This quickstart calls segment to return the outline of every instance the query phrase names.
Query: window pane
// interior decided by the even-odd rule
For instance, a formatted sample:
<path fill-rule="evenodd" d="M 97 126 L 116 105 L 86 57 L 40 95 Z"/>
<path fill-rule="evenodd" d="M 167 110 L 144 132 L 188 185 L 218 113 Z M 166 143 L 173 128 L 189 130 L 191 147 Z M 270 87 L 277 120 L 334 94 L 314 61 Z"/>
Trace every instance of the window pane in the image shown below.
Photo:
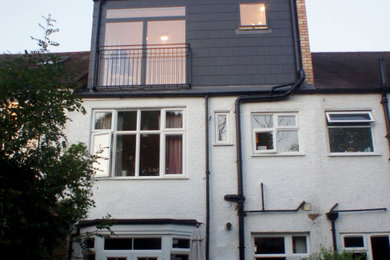
<path fill-rule="evenodd" d="M 108 9 L 107 12 L 107 18 L 127 18 L 150 17 L 157 17 L 180 16 L 185 16 L 185 7 L 162 7 L 158 8 L 145 8 L 123 9 Z"/>
<path fill-rule="evenodd" d="M 349 120 L 353 121 L 358 120 L 371 120 L 369 113 L 364 113 L 358 114 L 352 113 L 354 114 L 330 114 L 330 119 L 333 120 L 337 121 L 338 120 L 342 121 Z"/>
<path fill-rule="evenodd" d="M 278 125 L 281 126 L 296 126 L 296 117 L 294 116 L 278 116 Z"/>
<path fill-rule="evenodd" d="M 285 253 L 284 238 L 285 237 L 257 237 L 259 238 L 255 238 L 255 245 L 256 249 L 255 253 L 258 254 L 281 254 Z"/>
<path fill-rule="evenodd" d="M 178 254 L 171 254 L 170 260 L 188 260 L 189 258 L 189 256 L 188 255 Z"/>
<path fill-rule="evenodd" d="M 154 249 L 161 249 L 161 238 L 134 238 L 134 249 L 138 250 L 147 249 L 149 250 Z"/>
<path fill-rule="evenodd" d="M 227 141 L 227 131 L 226 133 L 227 127 L 227 115 L 222 114 L 218 114 L 216 115 L 217 131 L 217 140 L 221 142 Z"/>
<path fill-rule="evenodd" d="M 364 241 L 362 236 L 352 236 L 348 237 L 344 237 L 344 245 L 346 248 L 351 247 L 364 247 Z"/>
<path fill-rule="evenodd" d="M 135 176 L 135 165 L 136 143 L 136 135 L 117 135 L 116 154 L 116 167 L 115 176 Z"/>
<path fill-rule="evenodd" d="M 273 128 L 273 116 L 271 115 L 253 115 L 252 118 L 252 122 L 253 128 Z"/>
<path fill-rule="evenodd" d="M 261 132 L 259 133 L 255 133 L 256 137 L 256 150 L 261 151 L 269 150 L 273 150 L 274 149 L 273 142 L 273 133 L 271 132 Z"/>
<path fill-rule="evenodd" d="M 165 163 L 166 169 L 166 174 L 178 174 L 182 173 L 182 135 L 167 135 L 166 138 L 166 159 Z"/>
<path fill-rule="evenodd" d="M 372 254 L 373 260 L 379 260 L 386 259 L 390 259 L 390 255 L 389 240 L 388 236 L 372 236 L 371 239 L 372 250 Z"/>
<path fill-rule="evenodd" d="M 296 130 L 280 130 L 277 133 L 278 152 L 298 152 L 299 150 L 298 135 L 298 131 Z"/>
<path fill-rule="evenodd" d="M 117 130 L 122 131 L 136 130 L 137 118 L 137 112 L 135 111 L 127 111 L 125 112 L 118 112 L 118 119 Z"/>
<path fill-rule="evenodd" d="M 265 4 L 261 3 L 257 3 L 259 4 L 240 4 L 240 8 L 241 24 L 243 26 L 265 26 L 266 24 Z"/>
<path fill-rule="evenodd" d="M 292 236 L 293 244 L 293 253 L 307 253 L 307 248 L 306 237 L 304 236 L 294 236 L 293 238 Z"/>
<path fill-rule="evenodd" d="M 154 134 L 141 134 L 140 153 L 140 169 L 139 176 L 159 176 L 160 144 L 160 135 Z"/>
<path fill-rule="evenodd" d="M 172 247 L 175 248 L 190 248 L 190 241 L 189 239 L 185 239 L 173 238 L 172 243 Z"/>
<path fill-rule="evenodd" d="M 110 45 L 142 45 L 143 27 L 143 22 L 110 22 L 106 24 L 105 39 L 104 44 L 105 46 Z"/>
<path fill-rule="evenodd" d="M 160 128 L 160 111 L 142 111 L 141 114 L 141 130 L 159 130 Z"/>
<path fill-rule="evenodd" d="M 130 238 L 106 238 L 104 244 L 104 249 L 107 250 L 127 250 L 132 249 L 132 239 Z"/>
<path fill-rule="evenodd" d="M 109 162 L 110 152 L 111 134 L 107 133 L 108 134 L 97 134 L 93 135 L 93 142 L 92 153 L 100 157 L 97 161 L 93 166 L 99 170 L 96 172 L 96 176 L 109 176 Z"/>
<path fill-rule="evenodd" d="M 371 128 L 329 128 L 329 132 L 330 148 L 331 152 L 374 152 L 371 133 Z"/>
<path fill-rule="evenodd" d="M 148 29 L 147 44 L 172 44 L 185 43 L 185 20 L 172 20 L 170 21 L 148 21 Z"/>
<path fill-rule="evenodd" d="M 112 113 L 110 112 L 98 112 L 96 113 L 95 114 L 95 120 L 94 129 L 111 129 Z"/>
<path fill-rule="evenodd" d="M 166 114 L 166 128 L 183 128 L 183 112 L 181 111 L 167 111 Z"/>

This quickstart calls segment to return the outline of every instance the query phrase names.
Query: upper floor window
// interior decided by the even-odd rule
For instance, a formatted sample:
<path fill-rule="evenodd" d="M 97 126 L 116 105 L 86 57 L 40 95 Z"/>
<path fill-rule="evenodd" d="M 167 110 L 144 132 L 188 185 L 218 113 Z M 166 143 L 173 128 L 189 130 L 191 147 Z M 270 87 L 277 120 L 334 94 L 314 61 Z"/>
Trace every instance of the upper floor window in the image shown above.
<path fill-rule="evenodd" d="M 243 29 L 266 29 L 267 27 L 266 12 L 266 7 L 264 3 L 242 3 L 244 4 L 240 4 L 240 28 Z"/>
<path fill-rule="evenodd" d="M 104 31 L 104 42 L 100 49 L 100 65 L 99 84 L 103 86 L 107 86 L 173 84 L 186 84 L 186 62 L 187 48 L 185 44 L 185 7 L 162 7 L 160 8 L 111 9 L 107 9 Z"/>
<path fill-rule="evenodd" d="M 372 125 L 374 122 L 372 115 L 370 111 L 344 111 L 340 112 L 326 112 L 326 115 L 328 126 L 330 153 L 361 153 L 374 152 L 374 149 L 372 133 Z"/>
<path fill-rule="evenodd" d="M 184 118 L 184 111 L 181 109 L 136 109 L 134 110 L 117 110 L 95 111 L 94 116 L 92 134 L 92 151 L 95 155 L 100 152 L 99 156 L 106 157 L 99 160 L 96 166 L 100 170 L 96 176 L 133 177 L 164 176 L 172 176 L 183 175 Z"/>
<path fill-rule="evenodd" d="M 272 153 L 277 154 L 292 154 L 300 151 L 298 136 L 298 115 L 294 113 L 254 113 L 251 118 L 252 124 L 254 152 L 256 154 L 268 154 Z"/>

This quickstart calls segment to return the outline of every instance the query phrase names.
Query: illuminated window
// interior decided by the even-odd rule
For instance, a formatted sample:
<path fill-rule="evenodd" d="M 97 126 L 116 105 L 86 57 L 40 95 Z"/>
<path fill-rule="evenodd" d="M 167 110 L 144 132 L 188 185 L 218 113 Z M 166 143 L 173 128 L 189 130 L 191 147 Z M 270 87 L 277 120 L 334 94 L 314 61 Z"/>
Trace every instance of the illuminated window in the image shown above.
<path fill-rule="evenodd" d="M 262 29 L 267 28 L 266 13 L 266 7 L 264 3 L 252 3 L 250 4 L 240 4 L 240 24 L 242 29 Z"/>

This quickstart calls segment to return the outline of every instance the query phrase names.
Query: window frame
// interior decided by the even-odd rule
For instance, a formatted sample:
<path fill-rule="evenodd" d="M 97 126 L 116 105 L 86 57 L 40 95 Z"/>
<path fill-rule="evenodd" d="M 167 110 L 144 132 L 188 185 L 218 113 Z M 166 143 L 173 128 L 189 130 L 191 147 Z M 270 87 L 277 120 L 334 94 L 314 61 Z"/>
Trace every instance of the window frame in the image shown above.
<path fill-rule="evenodd" d="M 239 6 L 239 30 L 246 31 L 266 30 L 270 29 L 269 28 L 268 18 L 267 13 L 268 6 L 266 2 L 251 2 L 247 3 L 240 3 Z M 242 24 L 242 15 L 243 15 L 241 7 L 244 5 L 263 5 L 264 9 L 264 16 L 265 24 L 259 25 L 248 25 Z"/>
<path fill-rule="evenodd" d="M 345 110 L 341 111 L 325 111 L 327 133 L 328 149 L 330 156 L 347 156 L 376 155 L 376 148 L 374 134 L 373 128 L 374 129 L 375 120 L 372 114 L 372 111 L 368 110 L 351 110 L 353 111 Z M 370 129 L 371 141 L 372 151 L 360 151 L 356 152 L 347 150 L 343 152 L 332 152 L 331 144 L 330 129 L 351 129 L 354 128 L 365 128 Z M 332 115 L 354 115 L 357 114 L 365 114 L 370 118 L 366 120 L 360 120 L 352 119 L 336 120 L 332 119 Z"/>
<path fill-rule="evenodd" d="M 252 145 L 252 149 L 253 155 L 260 156 L 271 155 L 275 156 L 292 155 L 302 155 L 302 149 L 301 145 L 299 141 L 300 140 L 299 127 L 300 129 L 299 122 L 299 112 L 252 112 L 251 117 Z M 298 151 L 279 152 L 277 139 L 277 135 L 278 131 L 297 131 L 298 147 Z M 273 149 L 265 150 L 258 150 L 256 146 L 256 133 L 266 133 L 268 132 L 272 133 L 273 137 L 272 136 L 273 144 Z M 254 116 L 257 115 L 272 116 L 273 123 L 273 127 L 267 128 L 254 128 L 252 121 Z M 279 126 L 278 118 L 281 116 L 295 116 L 295 126 Z"/>
<path fill-rule="evenodd" d="M 223 145 L 230 145 L 232 144 L 231 131 L 231 116 L 229 111 L 215 111 L 214 114 L 215 134 L 215 141 L 214 145 L 222 146 Z M 219 134 L 218 116 L 226 116 L 226 127 L 225 133 L 226 131 L 226 140 L 219 140 L 218 136 Z"/>
<path fill-rule="evenodd" d="M 128 179 L 173 178 L 181 178 L 185 177 L 185 168 L 186 154 L 185 150 L 186 144 L 186 117 L 185 108 L 181 107 L 166 107 L 162 108 L 133 108 L 101 109 L 93 109 L 91 136 L 91 154 L 94 154 L 94 136 L 108 134 L 110 137 L 108 164 L 108 168 L 107 173 L 97 174 L 96 177 L 102 177 L 120 179 Z M 154 134 L 159 136 L 159 174 L 154 176 L 140 176 L 140 140 L 141 136 L 146 134 Z M 116 153 L 118 142 L 117 137 L 121 135 L 135 135 L 135 163 L 134 176 L 128 175 L 124 176 L 116 173 L 116 167 L 117 157 Z M 172 135 L 182 135 L 181 167 L 182 173 L 166 173 L 166 137 Z M 158 130 L 141 130 L 141 111 L 160 111 L 160 126 Z M 118 130 L 118 112 L 130 112 L 135 110 L 136 114 L 136 130 Z M 95 129 L 95 125 L 96 113 L 100 113 L 103 112 L 111 112 L 111 129 Z M 171 111 L 180 111 L 182 115 L 182 128 L 170 128 L 166 127 L 166 114 Z"/>
<path fill-rule="evenodd" d="M 372 259 L 372 243 L 371 238 L 374 237 L 388 237 L 390 243 L 390 233 L 385 232 L 381 233 L 360 233 L 356 232 L 358 233 L 342 233 L 341 236 L 341 247 L 344 251 L 354 253 L 365 253 L 367 257 L 367 259 Z M 362 237 L 363 239 L 363 247 L 345 247 L 344 237 Z"/>
<path fill-rule="evenodd" d="M 307 257 L 310 255 L 310 239 L 309 233 L 303 233 L 253 233 L 252 236 L 252 246 L 253 258 L 256 260 L 266 258 L 276 258 L 285 257 L 286 259 L 290 256 Z M 277 238 L 279 237 L 283 237 L 284 241 L 284 253 L 266 254 L 256 254 L 256 248 L 255 239 L 258 238 Z M 306 239 L 306 253 L 293 253 L 294 250 L 293 245 L 293 237 L 305 237 Z"/>

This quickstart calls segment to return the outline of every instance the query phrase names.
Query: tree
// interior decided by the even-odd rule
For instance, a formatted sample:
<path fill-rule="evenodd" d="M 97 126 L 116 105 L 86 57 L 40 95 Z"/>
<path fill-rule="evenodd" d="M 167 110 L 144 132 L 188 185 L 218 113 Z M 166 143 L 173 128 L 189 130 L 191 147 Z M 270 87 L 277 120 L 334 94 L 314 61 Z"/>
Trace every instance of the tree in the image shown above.
<path fill-rule="evenodd" d="M 50 34 L 59 30 L 53 28 L 53 19 L 49 16 L 46 20 L 46 27 L 41 26 L 45 32 L 43 40 L 37 40 L 41 50 L 21 55 L 10 55 L 0 62 L 0 227 L 0 247 L 2 252 L 11 255 L 15 258 L 38 259 L 62 259 L 61 253 L 66 252 L 66 238 L 76 222 L 86 217 L 88 208 L 95 204 L 91 198 L 94 172 L 93 164 L 97 158 L 89 154 L 84 144 L 68 144 L 64 132 L 69 112 L 78 112 L 85 113 L 81 100 L 74 92 L 77 85 L 69 73 L 61 57 L 47 53 L 48 46 L 57 45 L 49 39 Z"/>

